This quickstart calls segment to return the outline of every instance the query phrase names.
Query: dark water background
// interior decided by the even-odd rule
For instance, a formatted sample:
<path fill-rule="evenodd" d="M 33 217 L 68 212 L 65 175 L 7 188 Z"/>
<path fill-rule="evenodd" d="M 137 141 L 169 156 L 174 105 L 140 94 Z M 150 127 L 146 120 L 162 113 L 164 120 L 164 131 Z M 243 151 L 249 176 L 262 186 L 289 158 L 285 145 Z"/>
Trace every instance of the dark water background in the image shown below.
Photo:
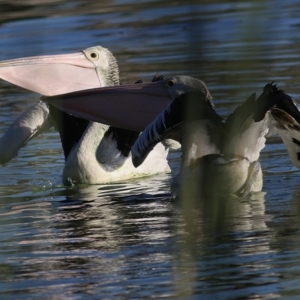
<path fill-rule="evenodd" d="M 137 299 L 141 298 L 224 299 L 298 299 L 300 293 L 300 174 L 290 163 L 286 151 L 279 138 L 272 138 L 260 157 L 264 173 L 264 190 L 246 199 L 230 198 L 203 203 L 190 212 L 183 206 L 170 200 L 169 192 L 170 174 L 119 184 L 66 188 L 61 185 L 61 177 L 64 161 L 58 134 L 53 129 L 30 141 L 11 162 L 0 168 L 0 299 Z M 131 83 L 139 79 L 150 80 L 156 72 L 168 75 L 182 74 L 198 77 L 206 82 L 213 96 L 218 112 L 224 116 L 254 92 L 260 93 L 264 85 L 273 80 L 299 102 L 300 28 L 300 1 L 138 1 L 125 0 L 105 1 L 23 1 L 0 1 L 0 59 L 47 54 L 75 52 L 97 44 L 110 49 L 118 60 L 122 83 Z M 1 102 L 0 109 L 0 135 L 4 132 L 17 116 L 27 107 L 38 100 L 39 96 L 0 81 Z M 179 152 L 171 155 L 171 165 L 178 168 Z"/>

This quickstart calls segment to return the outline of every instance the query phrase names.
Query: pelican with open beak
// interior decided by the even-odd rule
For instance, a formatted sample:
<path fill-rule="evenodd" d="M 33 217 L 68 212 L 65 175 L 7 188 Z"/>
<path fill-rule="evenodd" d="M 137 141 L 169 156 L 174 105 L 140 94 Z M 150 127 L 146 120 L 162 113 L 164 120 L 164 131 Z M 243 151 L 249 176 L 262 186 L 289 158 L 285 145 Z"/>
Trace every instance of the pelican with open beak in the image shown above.
<path fill-rule="evenodd" d="M 210 93 L 204 82 L 200 80 L 186 76 L 167 78 L 161 82 L 91 90 L 53 97 L 43 97 L 42 100 L 71 114 L 84 118 L 127 129 L 143 131 L 132 148 L 132 155 L 133 163 L 136 167 L 140 166 L 158 143 L 169 137 L 176 138 L 182 143 L 182 164 L 180 173 L 175 179 L 172 186 L 175 195 L 180 194 L 182 183 L 188 188 L 184 189 L 190 191 L 196 188 L 197 193 L 225 195 L 234 194 L 244 197 L 253 191 L 260 191 L 262 187 L 262 174 L 260 165 L 258 161 L 260 152 L 264 148 L 267 134 L 274 125 L 278 127 L 285 126 L 285 130 L 290 130 L 286 121 L 283 126 L 278 120 L 279 108 L 289 115 L 293 100 L 273 84 L 267 84 L 262 93 L 258 98 L 253 94 L 224 121 L 215 111 Z M 299 111 L 294 110 L 294 119 L 299 116 Z M 299 147 L 300 143 L 292 142 L 294 146 Z"/>

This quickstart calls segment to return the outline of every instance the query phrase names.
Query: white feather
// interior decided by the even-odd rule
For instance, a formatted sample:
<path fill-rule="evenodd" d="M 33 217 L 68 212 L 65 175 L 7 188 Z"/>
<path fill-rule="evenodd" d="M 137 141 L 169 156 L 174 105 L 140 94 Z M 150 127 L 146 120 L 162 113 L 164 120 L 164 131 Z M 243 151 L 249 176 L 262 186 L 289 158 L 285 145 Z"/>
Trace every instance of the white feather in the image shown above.
<path fill-rule="evenodd" d="M 231 140 L 226 143 L 223 150 L 224 153 L 233 153 L 247 158 L 251 162 L 257 161 L 259 158 L 261 150 L 265 147 L 266 135 L 268 134 L 271 120 L 270 116 L 270 112 L 267 112 L 264 119 L 260 122 L 256 122 L 252 121 L 249 126 L 245 131 L 238 135 L 234 136 Z"/>
<path fill-rule="evenodd" d="M 48 106 L 44 103 L 40 102 L 31 106 L 17 118 L 5 133 L 0 140 L 0 163 L 2 164 L 6 163 L 16 156 L 20 148 L 25 145 L 27 141 L 31 139 L 34 135 L 38 134 L 48 129 L 52 121 L 49 118 L 49 111 Z"/>
<path fill-rule="evenodd" d="M 106 125 L 91 122 L 80 141 L 70 153 L 63 172 L 63 182 L 67 183 L 71 180 L 75 183 L 81 183 L 98 184 L 105 183 L 128 180 L 129 179 L 152 175 L 164 172 L 169 172 L 170 170 L 166 157 L 169 151 L 160 143 L 158 144 L 140 167 L 136 168 L 132 165 L 131 156 L 125 157 L 119 153 L 116 147 L 116 143 L 112 140 L 111 136 L 104 137 L 107 127 Z"/>

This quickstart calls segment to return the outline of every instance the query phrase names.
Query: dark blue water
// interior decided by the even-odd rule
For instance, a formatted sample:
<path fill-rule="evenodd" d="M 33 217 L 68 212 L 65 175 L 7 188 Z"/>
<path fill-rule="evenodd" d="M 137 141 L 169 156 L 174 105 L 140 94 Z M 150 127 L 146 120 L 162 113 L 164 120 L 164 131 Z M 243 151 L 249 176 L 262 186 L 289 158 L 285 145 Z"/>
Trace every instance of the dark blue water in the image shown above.
<path fill-rule="evenodd" d="M 277 137 L 271 139 L 261 155 L 264 177 L 264 190 L 246 199 L 230 198 L 200 203 L 191 211 L 187 205 L 172 201 L 169 192 L 169 174 L 118 184 L 66 188 L 60 183 L 64 160 L 58 133 L 53 129 L 30 141 L 12 161 L 0 167 L 0 299 L 138 299 L 142 298 L 221 299 L 298 299 L 300 292 L 300 173 L 291 165 L 284 146 Z M 254 92 L 260 93 L 265 84 L 273 80 L 299 102 L 299 57 L 300 52 L 299 25 L 300 4 L 296 1 L 186 1 L 119 1 L 43 1 L 1 2 L 0 60 L 35 55 L 75 52 L 94 45 L 101 45 L 110 49 L 118 60 L 122 83 L 131 83 L 139 79 L 150 80 L 156 72 L 167 75 L 184 74 L 198 77 L 206 82 L 213 96 L 218 112 L 225 116 L 248 96 Z M 38 101 L 39 96 L 0 81 L 1 102 L 0 109 L 0 135 L 4 132 L 17 116 L 32 103 Z M 176 152 L 171 155 L 171 165 L 178 168 L 180 153 Z"/>

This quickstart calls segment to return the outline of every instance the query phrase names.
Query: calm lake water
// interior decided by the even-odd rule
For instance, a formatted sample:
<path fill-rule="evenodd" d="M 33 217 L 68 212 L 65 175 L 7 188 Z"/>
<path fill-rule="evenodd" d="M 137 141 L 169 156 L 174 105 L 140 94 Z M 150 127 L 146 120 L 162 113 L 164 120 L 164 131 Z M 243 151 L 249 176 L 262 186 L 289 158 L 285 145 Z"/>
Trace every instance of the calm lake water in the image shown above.
<path fill-rule="evenodd" d="M 12 161 L 0 168 L 0 299 L 137 299 L 141 298 L 198 299 L 298 299 L 300 293 L 300 172 L 293 167 L 279 138 L 271 138 L 260 156 L 264 174 L 264 191 L 245 199 L 235 198 L 215 199 L 201 203 L 191 211 L 184 204 L 172 201 L 169 192 L 170 174 L 118 184 L 66 188 L 60 183 L 64 160 L 58 133 L 54 129 L 30 141 Z M 26 56 L 74 52 L 96 45 L 101 45 L 110 49 L 118 60 L 122 83 L 132 83 L 139 79 L 150 80 L 155 73 L 170 75 L 190 75 L 200 78 L 206 82 L 213 96 L 218 112 L 224 116 L 254 92 L 260 93 L 265 84 L 274 80 L 277 84 L 299 102 L 300 46 L 300 1 L 162 1 L 146 0 L 137 2 L 131 0 L 91 1 L 44 1 L 24 0 L 20 1 L 0 1 L 0 60 Z M 4 82 L 0 82 L 1 101 L 0 110 L 0 131 L 1 135 L 21 112 L 39 99 L 39 95 L 28 92 Z M 173 168 L 179 168 L 179 152 L 172 152 L 170 159 Z"/>

